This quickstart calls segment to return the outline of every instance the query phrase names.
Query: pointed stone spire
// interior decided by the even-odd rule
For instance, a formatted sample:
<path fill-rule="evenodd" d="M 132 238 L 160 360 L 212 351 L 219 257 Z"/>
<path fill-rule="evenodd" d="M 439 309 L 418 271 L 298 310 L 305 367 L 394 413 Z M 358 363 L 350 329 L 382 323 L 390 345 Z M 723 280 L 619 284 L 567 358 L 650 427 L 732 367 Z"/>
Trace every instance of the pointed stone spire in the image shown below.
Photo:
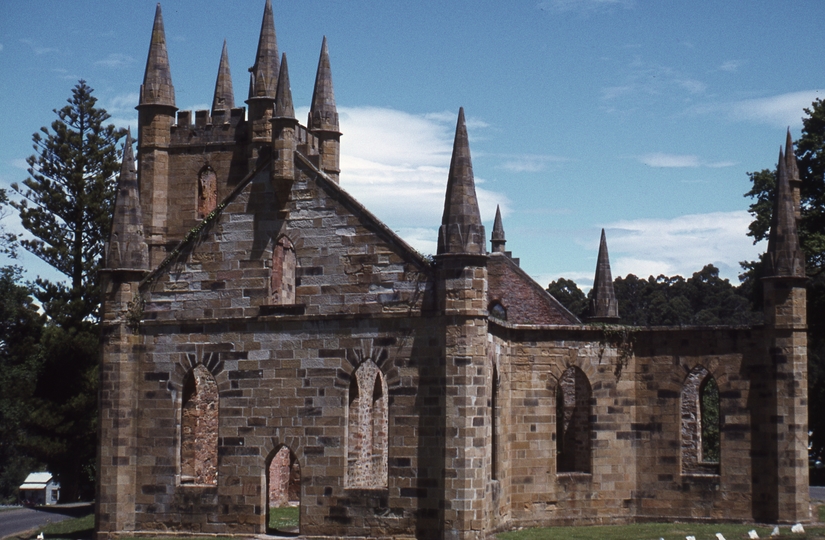
<path fill-rule="evenodd" d="M 606 237 L 604 229 L 602 229 L 596 269 L 593 288 L 593 296 L 591 300 L 591 316 L 587 319 L 592 322 L 614 322 L 619 319 L 618 308 L 618 302 L 615 294 L 613 280 L 610 265 Z"/>
<path fill-rule="evenodd" d="M 216 111 L 221 110 L 229 111 L 235 107 L 234 100 L 234 95 L 227 50 L 227 45 L 226 40 L 224 40 L 216 82 L 213 100 L 212 111 L 213 117 Z M 227 111 L 226 115 L 227 119 L 229 115 Z"/>
<path fill-rule="evenodd" d="M 795 216 L 798 224 L 801 217 L 801 180 L 798 165 L 793 146 L 793 142 L 789 127 L 786 135 L 785 160 L 785 164 L 794 205 Z"/>
<path fill-rule="evenodd" d="M 129 129 L 125 142 L 120 177 L 118 181 L 112 224 L 106 262 L 106 267 L 110 269 L 121 269 L 148 270 L 148 248 L 144 236 L 137 175 L 132 147 L 133 141 Z"/>
<path fill-rule="evenodd" d="M 271 0 L 266 1 L 256 56 L 255 64 L 250 68 L 250 81 L 249 98 L 263 97 L 274 99 L 277 86 L 277 75 L 279 71 L 279 61 L 277 44 Z"/>
<path fill-rule="evenodd" d="M 149 52 L 143 82 L 140 91 L 139 105 L 162 105 L 175 107 L 175 97 L 167 51 L 165 34 L 160 3 L 158 3 L 155 16 Z"/>
<path fill-rule="evenodd" d="M 492 251 L 493 253 L 500 252 L 505 252 L 505 242 L 506 244 L 505 234 L 502 223 L 501 214 L 499 205 L 497 205 L 493 229 L 491 239 Z"/>
<path fill-rule="evenodd" d="M 805 262 L 799 244 L 794 198 L 790 184 L 788 166 L 785 155 L 780 147 L 777 171 L 777 191 L 775 199 L 767 252 L 768 266 L 766 276 L 771 277 L 805 277 Z"/>
<path fill-rule="evenodd" d="M 286 54 L 284 53 L 282 56 L 278 78 L 274 114 L 274 118 L 285 118 L 294 119 L 295 116 L 291 91 L 288 70 Z"/>
<path fill-rule="evenodd" d="M 324 36 L 317 70 L 315 83 L 308 121 L 308 128 L 315 133 L 319 131 L 339 133 L 339 120 L 335 101 L 328 48 L 326 37 Z"/>
<path fill-rule="evenodd" d="M 437 254 L 456 253 L 486 255 L 486 241 L 484 227 L 481 221 L 474 181 L 469 144 L 463 108 L 460 108 L 458 118 L 447 186 L 442 224 L 439 230 Z"/>

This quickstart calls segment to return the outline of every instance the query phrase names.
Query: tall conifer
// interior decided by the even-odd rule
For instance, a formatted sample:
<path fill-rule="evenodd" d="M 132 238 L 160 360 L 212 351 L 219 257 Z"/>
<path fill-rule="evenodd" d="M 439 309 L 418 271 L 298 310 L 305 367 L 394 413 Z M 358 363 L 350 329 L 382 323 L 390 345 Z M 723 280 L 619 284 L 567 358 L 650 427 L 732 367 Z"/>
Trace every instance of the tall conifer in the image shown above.
<path fill-rule="evenodd" d="M 98 275 L 110 229 L 120 154 L 115 144 L 124 132 L 104 123 L 111 117 L 105 110 L 96 107 L 96 99 L 84 80 L 79 80 L 66 106 L 56 111 L 57 120 L 33 135 L 35 154 L 27 159 L 29 178 L 11 186 L 21 198 L 10 203 L 19 213 L 22 224 L 33 237 L 21 241 L 21 245 L 67 277 L 64 283 L 37 278 L 34 292 L 49 320 L 36 351 L 30 353 L 38 365 L 35 389 L 26 401 L 27 417 L 23 420 L 24 436 L 20 446 L 31 456 L 46 464 L 61 483 L 61 502 L 70 502 L 82 496 L 92 497 L 96 443 L 100 291 Z"/>
<path fill-rule="evenodd" d="M 116 175 L 119 169 L 119 152 L 115 145 L 124 132 L 103 123 L 111 117 L 104 109 L 96 108 L 97 99 L 83 79 L 72 90 L 72 96 L 62 109 L 53 111 L 59 116 L 51 125 L 51 130 L 44 126 L 33 137 L 35 153 L 27 159 L 29 176 L 21 185 L 12 183 L 12 187 L 23 199 L 11 203 L 19 212 L 22 224 L 35 238 L 21 241 L 23 247 L 66 276 L 69 280 L 64 284 L 38 278 L 36 294 L 48 316 L 57 322 L 72 324 L 97 315 L 99 296 L 97 273 L 103 254 L 104 244 L 108 237 L 115 191 Z"/>

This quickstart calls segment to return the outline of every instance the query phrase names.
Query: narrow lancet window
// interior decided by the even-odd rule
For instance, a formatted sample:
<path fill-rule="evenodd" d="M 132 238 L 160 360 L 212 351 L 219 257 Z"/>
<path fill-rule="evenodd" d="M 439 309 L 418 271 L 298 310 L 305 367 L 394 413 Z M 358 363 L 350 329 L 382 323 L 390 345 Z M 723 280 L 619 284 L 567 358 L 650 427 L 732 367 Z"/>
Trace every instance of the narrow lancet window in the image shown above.
<path fill-rule="evenodd" d="M 562 375 L 556 390 L 557 446 L 557 472 L 562 473 L 576 472 L 583 473 L 591 473 L 591 387 L 586 375 L 579 369 L 575 367 L 569 367 Z"/>
<path fill-rule="evenodd" d="M 718 388 L 715 380 L 706 368 L 697 365 L 688 375 L 682 388 L 681 403 L 681 428 L 682 472 L 688 474 L 718 474 L 720 454 L 720 417 Z"/>
<path fill-rule="evenodd" d="M 219 400 L 217 384 L 209 370 L 202 365 L 198 365 L 188 375 L 184 383 L 181 419 L 181 450 L 180 475 L 182 484 L 217 485 L 217 457 Z"/>
<path fill-rule="evenodd" d="M 207 165 L 198 173 L 198 198 L 197 202 L 198 208 L 198 218 L 203 219 L 217 207 L 217 176 L 214 170 Z"/>
<path fill-rule="evenodd" d="M 295 280 L 297 261 L 294 247 L 290 239 L 282 235 L 276 243 L 273 249 L 270 285 L 270 296 L 272 305 L 286 305 L 295 303 Z"/>
<path fill-rule="evenodd" d="M 349 395 L 347 460 L 347 472 L 346 483 L 349 488 L 377 489 L 387 486 L 388 438 L 388 406 L 386 382 L 379 368 L 371 361 L 366 361 L 360 365 L 353 375 L 350 386 Z"/>

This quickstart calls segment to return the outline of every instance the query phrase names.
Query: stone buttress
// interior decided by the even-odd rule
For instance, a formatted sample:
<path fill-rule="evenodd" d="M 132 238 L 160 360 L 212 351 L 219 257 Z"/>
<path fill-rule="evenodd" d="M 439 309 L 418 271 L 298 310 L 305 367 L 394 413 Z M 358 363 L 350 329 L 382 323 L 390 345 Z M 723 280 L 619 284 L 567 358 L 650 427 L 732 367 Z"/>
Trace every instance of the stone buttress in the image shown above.
<path fill-rule="evenodd" d="M 490 504 L 490 494 L 487 489 L 490 467 L 487 432 L 490 418 L 487 403 L 488 379 L 491 375 L 487 360 L 487 264 L 486 241 L 477 200 L 463 107 L 459 112 L 448 180 L 444 211 L 438 237 L 438 251 L 436 257 L 438 306 L 444 318 L 445 343 L 444 348 L 446 401 L 445 459 L 444 512 L 444 539 L 480 539 L 486 537 L 486 517 Z"/>
<path fill-rule="evenodd" d="M 135 496 L 137 452 L 137 425 L 138 397 L 137 392 L 138 360 L 136 352 L 140 338 L 132 328 L 132 323 L 141 308 L 138 291 L 140 281 L 148 272 L 148 250 L 144 237 L 139 191 L 132 148 L 132 138 L 129 132 L 125 142 L 121 172 L 118 184 L 111 232 L 106 252 L 105 268 L 101 272 L 103 296 L 102 305 L 101 362 L 99 400 L 101 410 L 99 422 L 100 451 L 98 455 L 97 474 L 98 490 L 96 512 L 98 538 L 107 538 L 113 533 L 135 530 Z"/>
<path fill-rule="evenodd" d="M 764 296 L 765 331 L 768 350 L 768 362 L 765 380 L 767 384 L 767 417 L 762 417 L 760 429 L 767 436 L 760 439 L 767 446 L 759 454 L 767 467 L 761 468 L 758 459 L 754 466 L 764 478 L 754 478 L 754 504 L 759 506 L 766 519 L 782 522 L 808 521 L 810 517 L 808 485 L 807 424 L 807 340 L 805 259 L 800 247 L 797 227 L 799 174 L 792 144 L 789 137 L 784 153 L 780 150 L 777 172 L 778 182 L 766 258 L 766 276 L 763 280 Z M 771 482 L 770 486 L 763 485 L 766 480 Z"/>

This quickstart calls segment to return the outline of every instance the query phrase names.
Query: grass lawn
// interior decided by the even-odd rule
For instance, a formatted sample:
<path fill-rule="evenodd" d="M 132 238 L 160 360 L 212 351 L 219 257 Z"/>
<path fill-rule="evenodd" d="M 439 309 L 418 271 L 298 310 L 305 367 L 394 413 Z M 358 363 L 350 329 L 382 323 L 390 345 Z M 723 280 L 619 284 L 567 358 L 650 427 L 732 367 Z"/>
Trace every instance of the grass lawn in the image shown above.
<path fill-rule="evenodd" d="M 560 527 L 528 529 L 497 534 L 498 540 L 660 540 L 683 540 L 690 534 L 698 540 L 717 540 L 716 533 L 722 533 L 727 540 L 737 540 L 746 539 L 749 531 L 755 529 L 761 539 L 770 538 L 772 527 L 736 524 L 645 523 L 617 526 L 570 527 Z M 46 525 L 29 537 L 34 538 L 37 533 L 42 531 L 46 539 L 91 540 L 94 532 L 94 514 Z M 299 508 L 295 507 L 271 508 L 269 514 L 269 529 L 274 531 L 289 532 L 296 532 L 299 525 Z M 807 540 L 825 539 L 825 526 L 819 525 L 805 526 L 805 534 L 794 534 L 790 532 L 790 526 L 781 526 L 781 539 Z M 816 508 L 819 522 L 825 522 L 825 504 Z M 196 540 L 198 537 L 188 537 L 189 540 Z M 150 540 L 145 537 L 135 540 Z M 215 537 L 207 540 L 220 540 Z"/>
<path fill-rule="evenodd" d="M 70 539 L 74 540 L 89 539 L 93 538 L 94 528 L 94 514 L 93 513 L 82 517 L 64 520 L 60 522 L 48 524 L 37 530 L 37 532 L 42 532 L 46 538 L 55 539 Z"/>
<path fill-rule="evenodd" d="M 268 529 L 286 532 L 296 532 L 299 525 L 299 507 L 293 507 L 269 508 L 269 518 Z"/>
<path fill-rule="evenodd" d="M 699 540 L 717 540 L 716 533 L 722 533 L 727 540 L 739 540 L 748 537 L 748 531 L 756 530 L 760 538 L 769 538 L 773 527 L 735 524 L 698 524 L 676 523 L 646 523 L 617 526 L 570 527 L 559 527 L 513 531 L 497 535 L 498 540 L 657 540 L 661 538 L 665 540 L 684 540 L 689 534 Z M 806 534 L 794 534 L 790 532 L 790 526 L 782 526 L 780 538 L 801 540 L 825 538 L 825 527 L 805 527 Z"/>

